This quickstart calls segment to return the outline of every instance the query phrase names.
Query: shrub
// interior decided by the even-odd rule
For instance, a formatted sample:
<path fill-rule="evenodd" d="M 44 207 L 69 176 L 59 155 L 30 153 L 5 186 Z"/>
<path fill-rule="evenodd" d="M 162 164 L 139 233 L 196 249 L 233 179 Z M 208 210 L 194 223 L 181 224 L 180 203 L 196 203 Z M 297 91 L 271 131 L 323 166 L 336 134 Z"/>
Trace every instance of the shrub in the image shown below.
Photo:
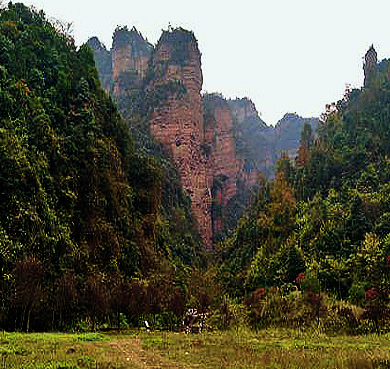
<path fill-rule="evenodd" d="M 382 326 L 387 322 L 390 317 L 390 309 L 388 305 L 389 301 L 389 291 L 385 287 L 377 286 L 379 287 L 374 287 L 366 291 L 365 296 L 365 308 L 362 314 L 361 318 L 370 321 L 373 325 L 373 329 L 378 332 L 379 332 Z"/>
<path fill-rule="evenodd" d="M 351 308 L 345 307 L 338 310 L 338 316 L 343 319 L 346 323 L 347 327 L 356 327 L 358 323 L 358 321 Z"/>
<path fill-rule="evenodd" d="M 92 321 L 92 330 L 94 330 L 98 319 L 100 319 L 107 313 L 109 302 L 109 296 L 107 288 L 103 281 L 96 276 L 95 276 L 88 279 L 85 286 L 84 295 L 84 303 L 88 311 L 90 317 Z"/>
<path fill-rule="evenodd" d="M 323 295 L 310 290 L 306 292 L 305 293 L 305 301 L 311 310 L 309 318 L 313 319 L 317 319 L 318 322 L 321 315 L 322 316 L 326 314 L 327 310 L 327 308 L 323 298 Z"/>
<path fill-rule="evenodd" d="M 364 305 L 365 299 L 365 286 L 360 282 L 354 282 L 350 288 L 349 291 L 349 301 L 356 305 L 360 306 Z"/>
<path fill-rule="evenodd" d="M 210 305 L 210 297 L 206 291 L 204 290 L 197 295 L 196 300 L 196 306 L 199 314 L 203 314 L 206 313 Z"/>

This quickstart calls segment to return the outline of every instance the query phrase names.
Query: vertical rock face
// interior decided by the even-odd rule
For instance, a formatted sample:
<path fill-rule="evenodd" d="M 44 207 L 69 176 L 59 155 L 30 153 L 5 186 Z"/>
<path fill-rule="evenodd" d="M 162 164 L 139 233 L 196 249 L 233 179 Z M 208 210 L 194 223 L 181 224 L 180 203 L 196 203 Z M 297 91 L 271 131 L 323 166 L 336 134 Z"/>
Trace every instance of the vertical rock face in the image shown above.
<path fill-rule="evenodd" d="M 139 86 L 146 74 L 148 64 L 153 48 L 134 27 L 130 31 L 125 27 L 121 28 L 119 27 L 114 31 L 112 48 L 109 52 L 102 43 L 95 37 L 89 39 L 88 44 L 94 53 L 95 59 L 99 72 L 103 88 L 114 97 L 116 98 L 127 94 Z"/>
<path fill-rule="evenodd" d="M 171 31 L 164 31 L 157 45 L 152 59 L 153 71 L 154 76 L 148 86 L 149 95 L 161 96 L 163 100 L 158 102 L 150 117 L 150 129 L 152 136 L 168 149 L 179 171 L 183 187 L 190 195 L 193 214 L 197 220 L 200 232 L 208 249 L 211 247 L 211 238 L 212 234 L 210 212 L 210 188 L 207 181 L 207 153 L 201 148 L 204 140 L 204 130 L 203 111 L 200 93 L 203 81 L 202 76 L 200 54 L 195 37 L 192 33 L 179 28 Z"/>
<path fill-rule="evenodd" d="M 93 37 L 88 40 L 88 45 L 93 51 L 102 86 L 106 92 L 109 92 L 112 79 L 112 71 L 111 56 L 111 52 L 107 50 L 105 46 L 99 41 L 97 37 Z"/>
<path fill-rule="evenodd" d="M 111 52 L 112 60 L 112 65 L 113 95 L 117 97 L 127 93 L 133 88 L 138 86 L 146 75 L 148 63 L 151 55 L 152 47 L 142 36 L 134 26 L 129 32 L 127 28 L 118 28 L 113 35 L 113 44 Z"/>
<path fill-rule="evenodd" d="M 266 128 L 266 124 L 259 118 L 259 115 L 253 102 L 246 98 L 241 99 L 237 99 L 228 101 L 234 117 L 239 124 L 241 124 L 248 120 L 258 120 L 260 125 Z"/>
<path fill-rule="evenodd" d="M 236 183 L 237 177 L 237 162 L 236 147 L 234 131 L 235 130 L 232 112 L 227 101 L 217 94 L 206 94 L 203 99 L 204 103 L 205 129 L 205 138 L 203 146 L 208 156 L 208 184 L 212 191 L 212 214 L 213 236 L 222 232 L 222 220 L 233 215 L 228 213 L 228 202 L 236 195 L 237 189 Z"/>
<path fill-rule="evenodd" d="M 217 240 L 234 229 L 250 199 L 250 192 L 261 174 L 273 178 L 275 164 L 282 150 L 286 152 L 294 159 L 299 146 L 300 132 L 305 122 L 310 122 L 314 132 L 319 119 L 305 119 L 293 114 L 286 114 L 276 127 L 268 126 L 262 121 L 252 101 L 248 99 L 224 100 L 221 94 L 208 94 L 201 96 L 202 83 L 201 56 L 193 33 L 180 28 L 164 31 L 157 45 L 153 48 L 134 27 L 131 32 L 125 27 L 116 29 L 111 50 L 107 51 L 97 38 L 92 38 L 87 42 L 94 52 L 103 87 L 118 101 L 123 116 L 132 117 L 132 94 L 136 91 L 147 105 L 150 135 L 168 151 L 179 173 L 182 186 L 190 196 L 192 212 L 197 222 L 200 233 L 208 249 L 211 249 L 212 239 Z M 366 58 L 367 69 L 376 61 L 376 53 L 371 52 Z"/>
<path fill-rule="evenodd" d="M 371 46 L 365 55 L 365 59 L 363 67 L 364 71 L 364 86 L 366 86 L 370 78 L 374 72 L 377 66 L 377 54 L 372 44 Z"/>
<path fill-rule="evenodd" d="M 246 98 L 241 99 L 231 100 L 228 101 L 236 124 L 236 146 L 240 164 L 238 172 L 238 178 L 243 181 L 246 187 L 250 187 L 255 184 L 260 174 L 271 176 L 273 163 L 274 149 L 272 139 L 273 135 L 273 131 L 272 127 L 268 127 L 265 122 L 261 120 L 253 102 Z"/>

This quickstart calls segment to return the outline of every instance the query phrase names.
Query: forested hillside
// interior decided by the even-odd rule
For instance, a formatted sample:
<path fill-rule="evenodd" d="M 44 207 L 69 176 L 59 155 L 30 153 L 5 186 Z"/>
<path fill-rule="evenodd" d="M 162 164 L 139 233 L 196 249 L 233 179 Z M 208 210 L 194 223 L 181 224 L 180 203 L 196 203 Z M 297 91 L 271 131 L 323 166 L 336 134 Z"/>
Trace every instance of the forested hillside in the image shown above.
<path fill-rule="evenodd" d="M 236 233 L 221 249 L 222 265 L 219 270 L 221 280 L 226 292 L 232 296 L 245 296 L 257 290 L 257 295 L 252 295 L 253 299 L 265 297 L 258 291 L 265 287 L 274 287 L 281 291 L 305 290 L 317 293 L 324 292 L 331 296 L 366 308 L 366 317 L 386 320 L 390 314 L 388 308 L 390 273 L 390 153 L 389 138 L 390 126 L 389 105 L 390 101 L 389 62 L 384 61 L 372 68 L 364 86 L 359 90 L 347 90 L 344 97 L 336 104 L 329 105 L 318 128 L 318 139 L 314 139 L 310 126 L 306 125 L 303 129 L 296 163 L 292 163 L 285 154 L 278 162 L 276 179 L 269 183 L 263 183 L 254 204 L 245 219 L 241 220 Z M 253 307 L 253 300 L 247 303 Z"/>
<path fill-rule="evenodd" d="M 341 100 L 328 106 L 315 133 L 311 130 L 318 122 L 286 115 L 280 126 L 280 140 L 284 140 L 282 126 L 290 127 L 288 121 L 304 124 L 296 160 L 291 162 L 291 153 L 283 153 L 277 163 L 275 179 L 247 177 L 259 188 L 235 231 L 233 225 L 207 258 L 197 229 L 202 213 L 198 212 L 196 222 L 191 212 L 191 188 L 204 190 L 202 206 L 206 209 L 213 195 L 214 227 L 221 232 L 230 210 L 228 199 L 238 186 L 236 174 L 245 163 L 236 153 L 237 148 L 230 135 L 238 118 L 249 122 L 258 114 L 249 101 L 237 102 L 233 114 L 223 97 L 210 96 L 202 112 L 200 54 L 193 34 L 180 28 L 163 33 L 160 49 L 151 50 L 150 44 L 142 51 L 152 53 L 152 61 L 147 65 L 144 58 L 125 61 L 139 64 L 141 73 L 135 90 L 121 83 L 115 87 L 122 98 L 125 120 L 121 117 L 115 104 L 101 87 L 93 55 L 87 44 L 77 48 L 65 25 L 47 20 L 46 15 L 19 3 L 0 8 L 0 328 L 7 330 L 77 330 L 137 326 L 147 318 L 154 327 L 172 328 L 181 324 L 185 308 L 197 308 L 199 313 L 207 313 L 216 328 L 246 324 L 258 328 L 270 325 L 305 327 L 313 324 L 333 332 L 344 330 L 354 333 L 388 329 L 390 318 L 390 61 L 377 62 L 373 46 L 366 55 L 364 87 L 347 91 Z M 168 150 L 151 136 L 148 120 L 152 117 L 158 136 L 187 158 L 180 171 Z M 199 164 L 199 182 L 190 177 L 185 191 L 182 184 L 187 169 Z M 178 136 L 170 136 L 163 130 L 173 122 Z M 193 102 L 197 100 L 196 119 L 188 120 Z M 172 72 L 171 79 L 152 80 L 153 74 L 164 76 Z M 159 59 L 165 55 L 164 47 L 170 50 L 169 64 Z M 249 127 L 242 135 L 242 146 L 251 136 Z M 126 64 L 117 66 L 118 75 L 128 68 Z M 128 35 L 128 30 L 116 29 L 119 36 Z M 131 34 L 139 41 L 140 34 L 132 29 Z M 176 48 L 180 39 L 187 47 Z M 202 126 L 205 115 L 209 131 Z M 182 59 L 191 50 L 192 59 Z M 189 88 L 179 81 L 187 79 Z M 214 161 L 208 159 L 214 149 Z"/>
<path fill-rule="evenodd" d="M 161 192 L 162 183 L 167 182 L 157 162 L 148 156 L 136 152 L 127 124 L 123 122 L 114 104 L 101 87 L 92 53 L 87 45 L 76 48 L 72 38 L 58 22 L 51 23 L 46 19 L 45 14 L 18 4 L 9 3 L 0 13 L 0 205 L 0 282 L 1 288 L 0 327 L 6 329 L 44 329 L 73 328 L 82 321 L 94 326 L 98 319 L 119 318 L 119 312 L 132 311 L 136 317 L 142 305 L 143 311 L 168 309 L 171 300 L 176 298 L 180 314 L 189 266 L 200 264 L 200 242 L 195 233 L 190 214 L 185 213 L 185 205 L 189 201 L 179 188 L 174 194 Z M 171 203 L 176 218 L 169 223 L 161 206 L 163 196 Z M 173 183 L 169 189 L 176 190 Z"/>

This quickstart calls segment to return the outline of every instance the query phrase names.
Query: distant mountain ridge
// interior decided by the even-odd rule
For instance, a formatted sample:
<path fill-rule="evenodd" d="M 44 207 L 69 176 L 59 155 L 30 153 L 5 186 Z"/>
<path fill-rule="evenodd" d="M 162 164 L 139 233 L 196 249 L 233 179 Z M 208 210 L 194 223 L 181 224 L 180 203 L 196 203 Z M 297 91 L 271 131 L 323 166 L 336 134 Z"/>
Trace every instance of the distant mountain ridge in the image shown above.
<path fill-rule="evenodd" d="M 263 174 L 269 177 L 274 177 L 274 167 L 282 152 L 287 153 L 292 161 L 294 161 L 299 147 L 300 135 L 305 123 L 310 124 L 313 132 L 316 130 L 319 122 L 318 118 L 304 118 L 294 113 L 286 113 L 281 120 L 278 121 L 275 127 L 269 126 L 260 118 L 253 102 L 246 98 L 241 99 L 228 100 L 231 109 L 236 122 L 236 143 L 238 150 L 244 152 L 249 165 L 256 168 L 256 175 Z"/>

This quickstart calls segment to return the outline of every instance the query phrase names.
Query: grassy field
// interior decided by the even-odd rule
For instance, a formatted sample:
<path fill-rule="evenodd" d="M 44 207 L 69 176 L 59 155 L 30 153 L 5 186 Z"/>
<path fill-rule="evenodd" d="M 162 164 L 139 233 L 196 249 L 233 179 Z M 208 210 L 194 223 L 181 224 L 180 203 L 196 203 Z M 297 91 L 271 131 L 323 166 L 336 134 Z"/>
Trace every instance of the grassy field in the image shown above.
<path fill-rule="evenodd" d="M 390 335 L 371 335 L 351 337 L 347 336 L 330 337 L 312 332 L 302 332 L 295 330 L 273 330 L 269 329 L 257 333 L 246 330 L 185 335 L 171 332 L 157 332 L 133 331 L 120 334 L 112 333 L 65 334 L 59 333 L 28 334 L 16 333 L 0 333 L 0 368 L 74 369 L 89 368 L 103 369 L 140 368 L 241 368 L 354 368 L 390 368 Z"/>

